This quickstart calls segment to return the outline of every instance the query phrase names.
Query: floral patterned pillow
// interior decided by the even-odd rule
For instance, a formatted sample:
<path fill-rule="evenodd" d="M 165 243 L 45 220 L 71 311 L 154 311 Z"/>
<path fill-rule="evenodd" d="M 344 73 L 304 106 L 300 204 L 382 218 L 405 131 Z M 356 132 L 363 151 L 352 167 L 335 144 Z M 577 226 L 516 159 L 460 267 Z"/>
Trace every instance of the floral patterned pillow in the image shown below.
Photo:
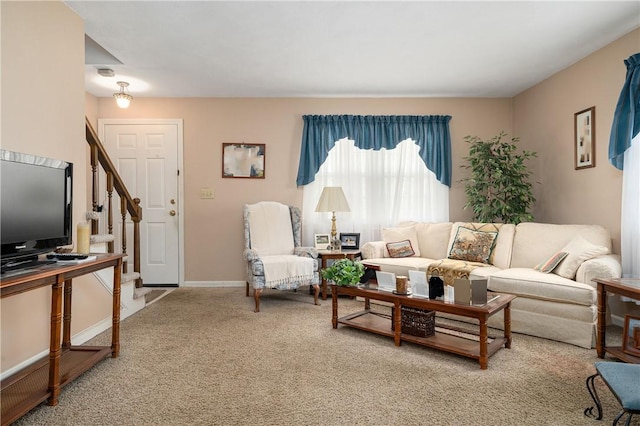
<path fill-rule="evenodd" d="M 453 259 L 484 263 L 488 264 L 499 232 L 479 231 L 460 226 L 457 230 L 456 235 L 448 256 L 449 259 Z"/>

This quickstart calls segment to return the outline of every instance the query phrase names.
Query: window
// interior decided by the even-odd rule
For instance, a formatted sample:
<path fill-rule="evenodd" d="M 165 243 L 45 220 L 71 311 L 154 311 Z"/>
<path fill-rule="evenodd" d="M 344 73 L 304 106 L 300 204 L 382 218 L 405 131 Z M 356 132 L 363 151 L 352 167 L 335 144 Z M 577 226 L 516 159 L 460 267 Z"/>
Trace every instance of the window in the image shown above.
<path fill-rule="evenodd" d="M 445 222 L 449 220 L 449 187 L 438 181 L 435 174 L 428 169 L 419 155 L 419 148 L 412 139 L 405 139 L 393 149 L 367 150 L 357 148 L 352 140 L 344 138 L 338 141 L 330 151 L 327 158 L 318 171 L 313 182 L 304 186 L 303 205 L 303 245 L 311 245 L 314 233 L 327 233 L 331 228 L 331 213 L 316 213 L 315 208 L 323 188 L 327 186 L 341 186 L 349 203 L 351 212 L 345 213 L 336 212 L 338 232 L 359 232 L 361 237 L 361 245 L 366 242 L 380 240 L 380 228 L 394 226 L 405 220 L 437 222 Z"/>

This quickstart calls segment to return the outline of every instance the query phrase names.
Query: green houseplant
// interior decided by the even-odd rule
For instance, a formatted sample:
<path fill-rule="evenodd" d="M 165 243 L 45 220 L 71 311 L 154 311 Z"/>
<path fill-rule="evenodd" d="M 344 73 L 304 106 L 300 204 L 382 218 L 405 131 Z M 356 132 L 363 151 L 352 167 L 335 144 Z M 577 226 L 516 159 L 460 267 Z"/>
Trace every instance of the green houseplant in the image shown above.
<path fill-rule="evenodd" d="M 358 284 L 364 272 L 364 267 L 362 263 L 350 260 L 345 258 L 336 261 L 330 266 L 322 270 L 321 273 L 323 278 L 340 286 L 352 286 Z"/>
<path fill-rule="evenodd" d="M 471 171 L 471 176 L 460 181 L 465 183 L 465 193 L 467 197 L 465 207 L 473 210 L 473 220 L 479 222 L 497 222 L 517 224 L 524 221 L 532 221 L 531 207 L 535 200 L 532 190 L 532 184 L 529 180 L 531 173 L 527 168 L 526 161 L 533 157 L 537 157 L 537 152 L 523 150 L 519 152 L 516 144 L 520 139 L 515 137 L 509 141 L 505 139 L 506 133 L 500 131 L 500 134 L 485 141 L 476 136 L 465 136 L 464 141 L 470 145 L 469 155 L 463 159 L 468 163 L 460 166 Z"/>

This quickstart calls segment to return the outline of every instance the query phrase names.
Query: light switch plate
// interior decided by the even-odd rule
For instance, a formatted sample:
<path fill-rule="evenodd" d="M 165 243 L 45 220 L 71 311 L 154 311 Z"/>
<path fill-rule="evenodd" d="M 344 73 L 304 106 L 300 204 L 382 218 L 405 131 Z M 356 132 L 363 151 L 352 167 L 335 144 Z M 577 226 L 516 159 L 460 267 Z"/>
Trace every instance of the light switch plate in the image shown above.
<path fill-rule="evenodd" d="M 214 195 L 213 188 L 207 188 L 201 188 L 200 191 L 200 198 L 203 199 L 213 199 L 214 197 Z"/>

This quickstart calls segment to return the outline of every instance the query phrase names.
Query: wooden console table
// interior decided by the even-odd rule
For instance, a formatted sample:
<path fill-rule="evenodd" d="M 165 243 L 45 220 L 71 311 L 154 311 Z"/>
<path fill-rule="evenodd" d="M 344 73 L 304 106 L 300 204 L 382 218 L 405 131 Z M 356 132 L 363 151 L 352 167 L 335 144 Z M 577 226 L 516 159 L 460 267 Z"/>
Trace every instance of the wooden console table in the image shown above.
<path fill-rule="evenodd" d="M 96 259 L 72 265 L 46 265 L 18 275 L 0 279 L 0 297 L 4 298 L 51 285 L 52 290 L 51 303 L 50 348 L 49 355 L 2 381 L 0 385 L 1 425 L 8 425 L 47 399 L 49 405 L 57 405 L 60 389 L 100 361 L 110 356 L 116 358 L 119 353 L 119 333 L 121 278 L 123 254 L 99 254 Z M 109 267 L 114 267 L 112 310 L 112 346 L 71 346 L 71 315 L 72 279 L 84 275 Z"/>
<path fill-rule="evenodd" d="M 623 278 L 609 279 L 593 279 L 597 284 L 597 325 L 596 346 L 597 356 L 604 359 L 606 352 L 616 358 L 626 362 L 640 364 L 640 357 L 636 357 L 623 352 L 620 346 L 614 347 L 606 345 L 606 323 L 607 293 L 612 293 L 638 300 L 640 300 L 640 279 Z"/>

